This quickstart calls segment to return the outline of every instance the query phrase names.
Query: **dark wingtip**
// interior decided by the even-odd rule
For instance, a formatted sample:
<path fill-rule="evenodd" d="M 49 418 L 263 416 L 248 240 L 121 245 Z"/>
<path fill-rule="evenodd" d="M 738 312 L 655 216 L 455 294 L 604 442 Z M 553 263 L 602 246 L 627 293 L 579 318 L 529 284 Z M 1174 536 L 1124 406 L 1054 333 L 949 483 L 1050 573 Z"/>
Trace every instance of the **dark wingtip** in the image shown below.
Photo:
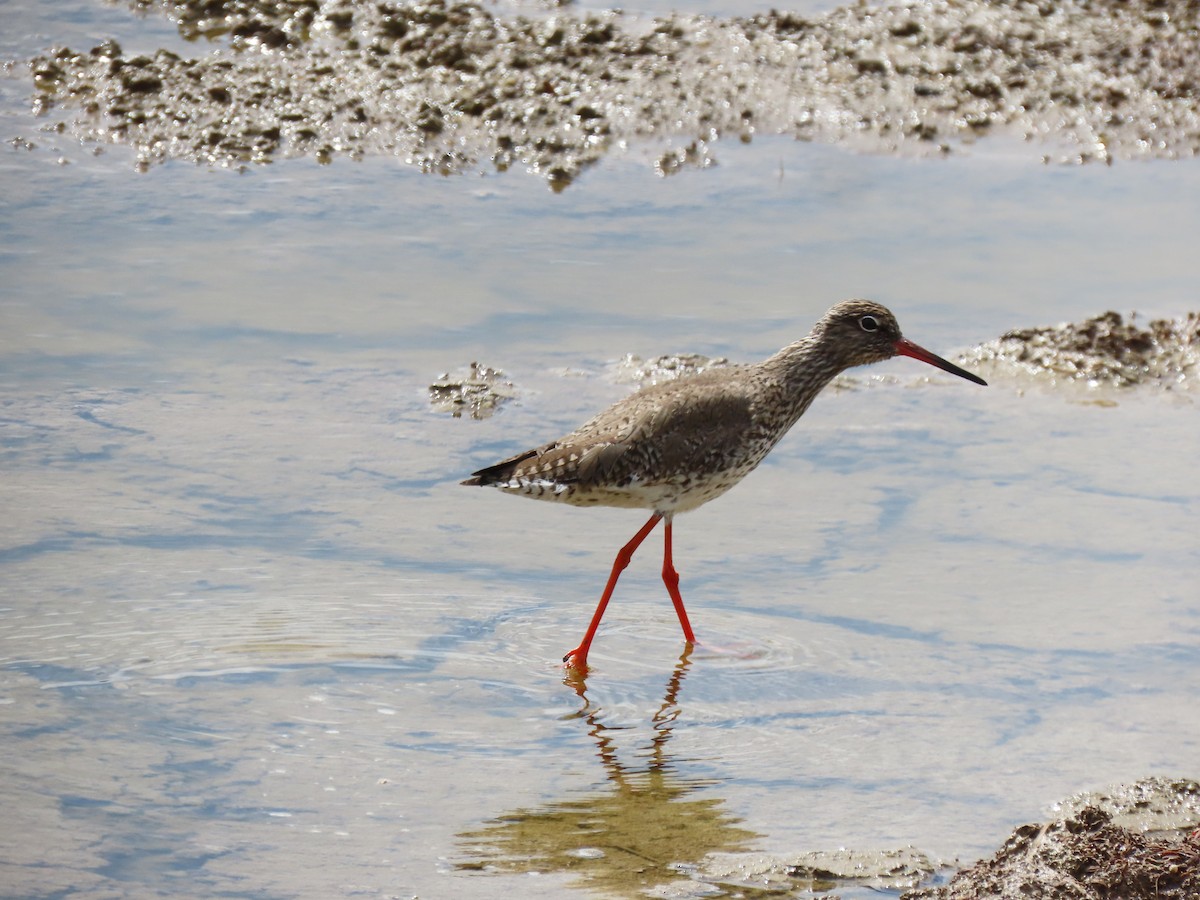
<path fill-rule="evenodd" d="M 503 470 L 508 468 L 505 463 L 500 463 L 495 465 L 483 468 L 472 473 L 471 477 L 463 480 L 460 484 L 466 486 L 487 486 L 493 484 L 500 479 Z"/>
<path fill-rule="evenodd" d="M 532 449 L 478 470 L 472 473 L 471 477 L 460 482 L 461 485 L 470 486 L 487 486 L 506 481 L 521 462 L 539 453 L 539 449 Z"/>

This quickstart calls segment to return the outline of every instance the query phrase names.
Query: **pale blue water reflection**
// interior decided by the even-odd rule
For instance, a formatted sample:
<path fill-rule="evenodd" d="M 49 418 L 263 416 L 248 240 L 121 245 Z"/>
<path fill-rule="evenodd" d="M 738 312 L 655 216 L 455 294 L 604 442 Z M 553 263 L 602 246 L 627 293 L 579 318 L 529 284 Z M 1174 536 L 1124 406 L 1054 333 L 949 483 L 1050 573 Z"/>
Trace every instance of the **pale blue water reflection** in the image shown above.
<path fill-rule="evenodd" d="M 322 167 L 293 161 L 239 175 L 168 164 L 139 177 L 120 148 L 100 155 L 39 134 L 39 149 L 0 156 L 0 389 L 0 506 L 0 785 L 8 823 L 0 837 L 0 877 L 15 896 L 343 896 L 564 896 L 570 875 L 464 872 L 460 836 L 513 809 L 539 811 L 611 789 L 610 773 L 556 660 L 578 639 L 614 553 L 637 519 L 617 511 L 561 509 L 458 489 L 456 481 L 477 465 L 569 428 L 624 391 L 610 363 L 626 352 L 692 351 L 754 359 L 799 336 L 834 299 L 865 293 L 894 307 L 909 336 L 945 355 L 1014 327 L 1080 318 L 1113 308 L 1174 315 L 1196 307 L 1200 171 L 1192 162 L 1048 170 L 1016 148 L 976 148 L 970 157 L 920 162 L 860 157 L 777 139 L 715 148 L 720 167 L 658 180 L 639 147 L 590 172 L 561 196 L 524 174 L 424 178 L 389 160 Z M 1200 722 L 1186 714 L 1199 688 L 1195 457 L 1200 431 L 1191 394 L 1049 391 L 1001 372 L 979 390 L 895 361 L 856 388 L 824 395 L 760 471 L 726 498 L 676 523 L 676 562 L 701 641 L 675 704 L 669 762 L 687 795 L 751 832 L 763 852 L 915 845 L 936 857 L 971 859 L 1072 791 L 1155 773 L 1195 777 Z M 623 579 L 592 657 L 588 714 L 642 754 L 679 653 L 678 628 L 657 576 L 657 546 L 648 544 Z M 428 382 L 475 359 L 506 369 L 521 397 L 483 423 L 440 416 L 427 407 Z M 4 81 L 6 133 L 36 134 L 20 86 Z"/>

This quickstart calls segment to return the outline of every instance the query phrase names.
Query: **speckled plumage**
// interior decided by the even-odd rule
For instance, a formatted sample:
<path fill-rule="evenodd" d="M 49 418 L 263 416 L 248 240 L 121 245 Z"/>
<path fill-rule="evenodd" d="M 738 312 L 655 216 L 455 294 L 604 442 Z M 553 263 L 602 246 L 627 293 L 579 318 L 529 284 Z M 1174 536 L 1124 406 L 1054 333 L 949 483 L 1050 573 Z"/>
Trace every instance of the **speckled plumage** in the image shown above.
<path fill-rule="evenodd" d="M 822 388 L 845 368 L 881 361 L 895 355 L 894 343 L 901 335 L 894 316 L 882 306 L 862 299 L 839 303 L 825 315 L 809 335 L 759 363 L 707 371 L 643 389 L 619 401 L 570 434 L 475 472 L 464 484 L 490 485 L 509 493 L 579 505 L 599 505 L 649 509 L 665 515 L 692 510 L 727 491 L 753 470 L 805 411 Z M 880 325 L 875 333 L 864 332 L 857 323 L 862 316 L 873 317 Z"/>
<path fill-rule="evenodd" d="M 565 658 L 586 669 L 586 652 L 617 577 L 640 542 L 661 518 L 667 522 L 664 574 L 687 639 L 692 640 L 670 557 L 672 515 L 692 510 L 726 492 L 752 471 L 809 407 L 814 398 L 837 374 L 851 367 L 882 361 L 903 353 L 983 385 L 984 381 L 904 339 L 894 316 L 878 303 L 855 299 L 832 306 L 807 336 L 759 363 L 712 370 L 644 388 L 612 405 L 570 434 L 477 471 L 462 484 L 495 487 L 503 492 L 578 505 L 600 505 L 653 510 L 652 519 L 620 553 L 585 641 Z"/>

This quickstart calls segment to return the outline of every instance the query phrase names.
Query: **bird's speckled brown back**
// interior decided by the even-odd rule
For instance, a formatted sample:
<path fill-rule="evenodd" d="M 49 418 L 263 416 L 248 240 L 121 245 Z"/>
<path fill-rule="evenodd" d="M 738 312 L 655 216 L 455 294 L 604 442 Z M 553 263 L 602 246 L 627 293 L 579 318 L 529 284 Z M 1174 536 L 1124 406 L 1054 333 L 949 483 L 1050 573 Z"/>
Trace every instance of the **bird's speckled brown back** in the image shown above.
<path fill-rule="evenodd" d="M 901 335 L 893 315 L 881 305 L 860 299 L 837 304 L 821 319 L 808 336 L 760 363 L 714 370 L 645 388 L 614 404 L 575 431 L 559 439 L 480 470 L 463 484 L 494 486 L 507 492 L 573 504 L 647 508 L 666 515 L 691 510 L 722 494 L 753 470 L 803 413 L 821 389 L 846 368 L 894 357 L 893 344 Z M 863 316 L 876 326 L 872 332 L 862 328 Z"/>

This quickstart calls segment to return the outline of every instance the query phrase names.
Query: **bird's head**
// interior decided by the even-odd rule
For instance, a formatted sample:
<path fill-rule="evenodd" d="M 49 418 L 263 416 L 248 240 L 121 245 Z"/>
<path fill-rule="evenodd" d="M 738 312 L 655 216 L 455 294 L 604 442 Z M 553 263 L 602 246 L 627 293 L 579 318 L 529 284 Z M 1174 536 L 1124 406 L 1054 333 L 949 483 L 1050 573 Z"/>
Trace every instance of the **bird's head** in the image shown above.
<path fill-rule="evenodd" d="M 869 300 L 853 299 L 838 303 L 829 310 L 813 330 L 822 345 L 845 367 L 865 365 L 886 360 L 898 355 L 909 356 L 981 385 L 987 385 L 984 380 L 910 341 L 903 337 L 896 318 L 886 307 Z"/>

